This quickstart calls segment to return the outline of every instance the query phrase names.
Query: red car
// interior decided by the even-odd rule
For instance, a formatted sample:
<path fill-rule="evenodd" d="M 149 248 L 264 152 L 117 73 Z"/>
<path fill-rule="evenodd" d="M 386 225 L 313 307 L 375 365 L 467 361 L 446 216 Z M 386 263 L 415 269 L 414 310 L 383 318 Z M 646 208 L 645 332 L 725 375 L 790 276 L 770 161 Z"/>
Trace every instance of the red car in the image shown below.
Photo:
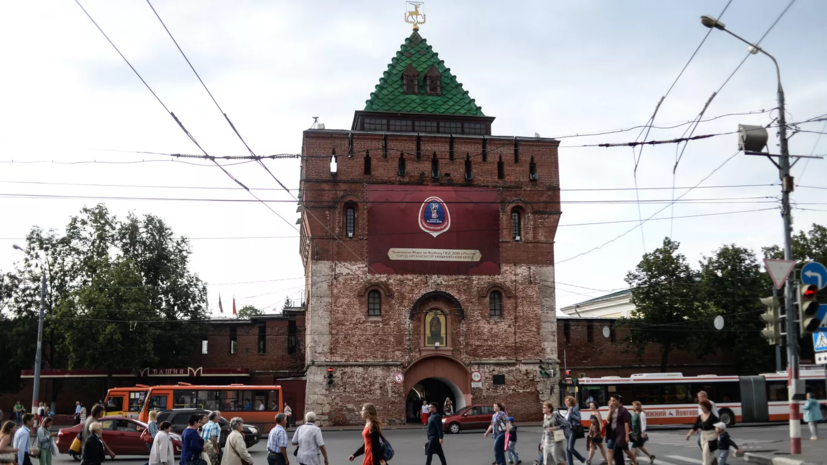
<path fill-rule="evenodd" d="M 101 435 L 103 440 L 116 455 L 135 455 L 148 456 L 149 452 L 144 441 L 140 437 L 141 433 L 148 425 L 135 419 L 120 417 L 105 417 L 100 420 L 102 427 Z M 61 454 L 70 454 L 76 461 L 81 459 L 80 455 L 70 450 L 72 443 L 81 431 L 84 425 L 81 424 L 59 430 L 56 443 Z M 181 451 L 181 436 L 170 432 L 175 455 L 179 455 Z"/>
<path fill-rule="evenodd" d="M 465 407 L 458 410 L 455 414 L 448 416 L 444 416 L 442 419 L 444 431 L 456 434 L 465 429 L 486 429 L 491 423 L 492 417 L 494 413 L 493 406 L 489 405 L 474 405 Z"/>

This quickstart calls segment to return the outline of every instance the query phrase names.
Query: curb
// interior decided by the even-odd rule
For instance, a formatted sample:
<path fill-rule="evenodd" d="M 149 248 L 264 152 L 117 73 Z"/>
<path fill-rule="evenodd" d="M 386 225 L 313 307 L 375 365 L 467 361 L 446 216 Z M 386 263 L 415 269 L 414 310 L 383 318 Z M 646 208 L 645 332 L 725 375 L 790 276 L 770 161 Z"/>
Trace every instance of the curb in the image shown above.
<path fill-rule="evenodd" d="M 744 460 L 748 462 L 757 463 L 763 465 L 822 465 L 822 462 L 810 462 L 783 456 L 747 452 L 744 455 Z"/>

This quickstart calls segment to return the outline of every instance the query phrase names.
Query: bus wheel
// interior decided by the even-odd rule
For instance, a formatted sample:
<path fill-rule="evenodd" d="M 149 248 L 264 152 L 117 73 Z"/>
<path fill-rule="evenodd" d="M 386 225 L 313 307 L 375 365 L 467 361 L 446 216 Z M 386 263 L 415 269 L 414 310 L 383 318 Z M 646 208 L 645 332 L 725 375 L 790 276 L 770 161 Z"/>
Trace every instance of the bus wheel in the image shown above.
<path fill-rule="evenodd" d="M 826 407 L 822 405 L 820 409 L 821 409 L 822 417 L 823 418 L 822 421 L 827 421 L 827 407 Z"/>
<path fill-rule="evenodd" d="M 723 409 L 719 412 L 720 414 L 719 418 L 721 422 L 725 423 L 729 427 L 735 425 L 735 416 L 733 412 L 728 409 Z"/>

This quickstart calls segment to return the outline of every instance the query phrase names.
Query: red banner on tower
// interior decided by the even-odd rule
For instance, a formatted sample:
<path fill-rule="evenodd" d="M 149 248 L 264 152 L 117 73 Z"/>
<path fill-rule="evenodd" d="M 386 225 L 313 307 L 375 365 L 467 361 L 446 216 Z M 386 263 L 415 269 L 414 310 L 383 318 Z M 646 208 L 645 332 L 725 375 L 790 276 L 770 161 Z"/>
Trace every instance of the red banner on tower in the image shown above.
<path fill-rule="evenodd" d="M 371 273 L 388 274 L 494 275 L 500 274 L 500 209 L 498 192 L 494 189 L 451 187 L 368 185 L 367 192 L 368 263 Z"/>

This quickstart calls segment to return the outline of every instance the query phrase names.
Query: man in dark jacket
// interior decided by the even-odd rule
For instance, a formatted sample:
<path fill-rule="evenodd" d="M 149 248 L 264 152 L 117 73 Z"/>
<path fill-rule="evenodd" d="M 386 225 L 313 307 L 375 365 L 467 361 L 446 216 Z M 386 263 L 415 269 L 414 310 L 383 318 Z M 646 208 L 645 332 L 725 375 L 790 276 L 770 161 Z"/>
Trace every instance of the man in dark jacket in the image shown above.
<path fill-rule="evenodd" d="M 442 447 L 444 433 L 441 416 L 438 412 L 438 406 L 436 402 L 429 405 L 429 416 L 427 426 L 427 437 L 428 441 L 426 445 L 426 465 L 431 465 L 433 455 L 437 453 L 442 465 L 446 465 L 446 461 L 444 455 Z"/>
<path fill-rule="evenodd" d="M 612 410 L 611 416 L 607 420 L 609 424 L 607 430 L 611 429 L 614 433 L 614 443 L 613 456 L 615 465 L 626 465 L 623 457 L 624 451 L 630 458 L 633 465 L 637 465 L 635 457 L 628 448 L 628 438 L 631 431 L 631 416 L 627 409 L 622 405 L 622 400 L 620 394 L 611 394 L 610 399 Z"/>

